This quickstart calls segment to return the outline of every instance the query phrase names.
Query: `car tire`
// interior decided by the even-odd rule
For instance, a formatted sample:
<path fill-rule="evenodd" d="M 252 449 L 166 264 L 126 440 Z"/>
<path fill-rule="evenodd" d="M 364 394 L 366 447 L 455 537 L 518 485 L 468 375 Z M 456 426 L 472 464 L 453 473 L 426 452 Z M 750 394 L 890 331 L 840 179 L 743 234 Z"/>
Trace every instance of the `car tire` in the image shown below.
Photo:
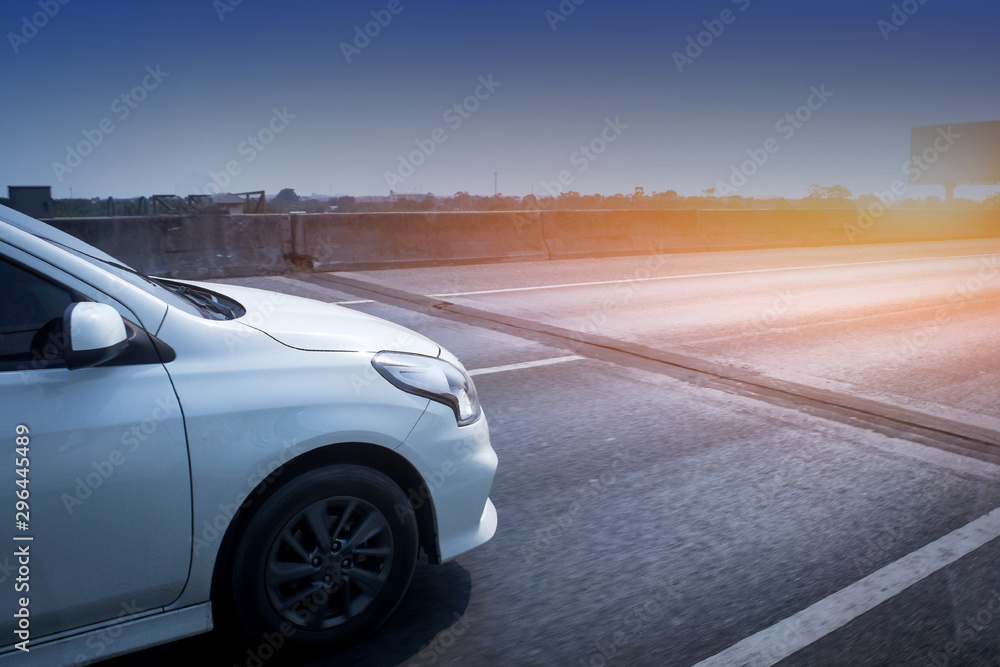
<path fill-rule="evenodd" d="M 406 496 L 394 482 L 379 472 L 359 465 L 332 465 L 303 473 L 277 490 L 250 519 L 235 552 L 231 581 L 234 610 L 251 637 L 281 644 L 296 652 L 311 652 L 348 644 L 370 633 L 390 615 L 402 598 L 412 578 L 418 554 L 418 528 Z"/>

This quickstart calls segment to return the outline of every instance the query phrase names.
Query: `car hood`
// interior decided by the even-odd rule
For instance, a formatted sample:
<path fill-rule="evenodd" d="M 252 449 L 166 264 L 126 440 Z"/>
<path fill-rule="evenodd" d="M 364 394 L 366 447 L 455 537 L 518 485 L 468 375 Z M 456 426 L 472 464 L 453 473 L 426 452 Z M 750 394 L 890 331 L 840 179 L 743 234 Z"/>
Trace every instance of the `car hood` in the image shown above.
<path fill-rule="evenodd" d="M 418 333 L 385 320 L 336 305 L 274 292 L 216 283 L 190 283 L 198 287 L 223 294 L 240 303 L 247 311 L 238 321 L 265 333 L 284 345 L 297 349 L 320 351 L 362 351 L 366 352 L 395 351 L 414 353 L 437 357 L 442 350 L 437 344 Z"/>

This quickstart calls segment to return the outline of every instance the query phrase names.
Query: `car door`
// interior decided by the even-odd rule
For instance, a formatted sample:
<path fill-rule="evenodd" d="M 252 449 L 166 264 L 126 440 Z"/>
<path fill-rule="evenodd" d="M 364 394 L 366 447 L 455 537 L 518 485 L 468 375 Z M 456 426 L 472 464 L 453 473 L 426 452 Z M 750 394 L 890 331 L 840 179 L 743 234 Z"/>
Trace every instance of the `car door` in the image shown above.
<path fill-rule="evenodd" d="M 0 452 L 0 498 L 4 498 L 3 520 L 7 546 L 0 550 L 0 585 L 3 589 L 0 628 L 5 644 L 19 641 L 14 631 L 28 623 L 31 641 L 48 634 L 139 614 L 168 604 L 177 598 L 186 583 L 190 565 L 192 521 L 189 459 L 181 410 L 167 371 L 157 355 L 128 355 L 99 367 L 68 370 L 62 361 L 60 347 L 66 343 L 57 323 L 69 302 L 89 300 L 111 304 L 130 324 L 133 346 L 152 344 L 127 307 L 102 292 L 13 247 L 0 242 Z"/>

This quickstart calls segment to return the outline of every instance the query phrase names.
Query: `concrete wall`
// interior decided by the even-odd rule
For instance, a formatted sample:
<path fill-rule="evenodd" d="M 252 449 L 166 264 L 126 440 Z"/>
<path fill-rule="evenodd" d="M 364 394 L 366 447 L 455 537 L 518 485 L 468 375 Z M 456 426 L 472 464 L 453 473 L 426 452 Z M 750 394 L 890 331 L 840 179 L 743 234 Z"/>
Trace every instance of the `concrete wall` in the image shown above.
<path fill-rule="evenodd" d="M 144 273 L 166 277 L 198 279 L 237 276 L 279 274 L 289 269 L 288 255 L 292 252 L 290 228 L 287 215 L 201 215 L 188 217 L 170 216 L 95 218 L 54 218 L 46 222 L 99 248 Z"/>
<path fill-rule="evenodd" d="M 844 231 L 844 225 L 853 221 L 858 215 L 854 209 L 790 209 L 786 210 L 707 210 L 699 212 L 701 229 L 707 240 L 709 250 L 727 250 L 803 246 L 813 246 L 847 244 L 851 242 Z"/>
<path fill-rule="evenodd" d="M 86 241 L 148 274 L 192 279 L 277 274 L 293 270 L 320 271 L 457 263 L 555 259 L 578 257 L 744 249 L 1000 237 L 1000 210 L 887 210 L 879 206 L 870 209 L 748 210 L 647 210 L 327 214 L 297 215 L 223 215 L 61 219 L 48 220 L 51 224 Z"/>
<path fill-rule="evenodd" d="M 478 213 L 436 212 L 432 213 L 364 213 L 291 215 L 291 226 L 297 260 L 308 268 L 323 271 L 387 264 L 405 265 L 478 261 L 512 261 L 548 258 L 539 212 L 482 212 Z"/>
<path fill-rule="evenodd" d="M 872 243 L 893 242 L 899 240 L 920 241 L 996 237 L 1000 236 L 1000 210 L 974 210 L 958 209 L 950 211 L 922 210 L 909 211 L 899 210 L 888 210 L 879 215 L 879 208 L 855 215 L 846 229 L 848 237 L 853 237 L 853 242 L 868 242 Z"/>
<path fill-rule="evenodd" d="M 545 239 L 552 258 L 562 258 L 601 255 L 628 255 L 671 252 L 702 252 L 709 249 L 707 241 L 699 226 L 699 210 L 602 210 L 598 211 L 548 211 L 541 214 Z"/>

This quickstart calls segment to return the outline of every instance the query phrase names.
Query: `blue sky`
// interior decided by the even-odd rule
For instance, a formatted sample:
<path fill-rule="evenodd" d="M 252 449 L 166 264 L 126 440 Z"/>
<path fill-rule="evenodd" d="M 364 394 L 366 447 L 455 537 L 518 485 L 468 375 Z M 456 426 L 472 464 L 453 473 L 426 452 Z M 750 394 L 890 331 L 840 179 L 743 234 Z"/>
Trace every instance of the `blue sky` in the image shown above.
<path fill-rule="evenodd" d="M 380 194 L 388 191 L 493 194 L 495 172 L 501 193 L 515 195 L 572 189 L 584 193 L 676 190 L 688 196 L 732 179 L 733 170 L 772 138 L 778 147 L 736 190 L 746 196 L 803 196 L 811 183 L 845 185 L 855 193 L 884 191 L 904 175 L 912 126 L 1000 119 L 1000 95 L 995 70 L 1000 61 L 1000 8 L 993 0 L 857 1 L 724 0 L 684 3 L 593 0 L 377 0 L 355 1 L 179 0 L 168 4 L 115 0 L 6 0 L 0 8 L 2 95 L 0 185 L 52 185 L 54 196 L 128 196 L 291 188 L 302 194 Z M 956 194 L 979 197 L 999 189 L 993 186 L 963 186 Z M 942 195 L 940 186 L 909 186 L 908 196 Z"/>

